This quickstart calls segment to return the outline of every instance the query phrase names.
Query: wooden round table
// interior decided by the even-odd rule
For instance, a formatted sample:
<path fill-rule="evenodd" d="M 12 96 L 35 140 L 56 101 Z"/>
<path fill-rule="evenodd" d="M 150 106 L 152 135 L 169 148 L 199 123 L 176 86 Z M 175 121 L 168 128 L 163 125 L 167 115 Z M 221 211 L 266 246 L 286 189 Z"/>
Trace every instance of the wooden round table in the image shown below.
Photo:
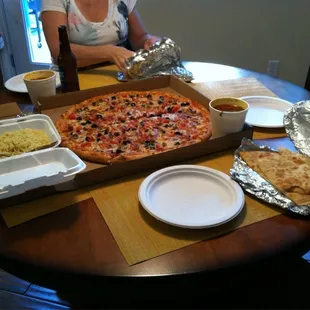
<path fill-rule="evenodd" d="M 276 216 L 270 219 L 238 229 L 225 235 L 209 240 L 197 243 L 181 249 L 129 267 L 98 209 L 91 198 L 82 202 L 14 227 L 8 229 L 1 218 L 0 223 L 0 254 L 6 257 L 50 269 L 63 270 L 75 273 L 115 276 L 150 276 L 183 274 L 214 270 L 230 266 L 239 265 L 259 258 L 271 256 L 277 252 L 284 251 L 308 241 L 310 237 L 310 225 L 308 219 L 289 214 Z M 270 77 L 266 75 L 238 68 L 214 64 L 189 62 L 185 62 L 185 66 L 193 73 L 197 81 L 207 81 L 233 79 L 245 77 L 255 77 L 268 88 L 281 98 L 295 102 L 306 99 L 310 99 L 310 93 L 302 88 L 285 81 Z M 106 67 L 104 76 L 101 77 L 100 84 L 116 83 L 115 67 Z M 15 94 L 6 92 L 0 99 L 0 103 L 11 101 L 23 102 L 27 101 L 27 96 Z M 92 69 L 87 74 L 91 74 L 97 70 Z"/>

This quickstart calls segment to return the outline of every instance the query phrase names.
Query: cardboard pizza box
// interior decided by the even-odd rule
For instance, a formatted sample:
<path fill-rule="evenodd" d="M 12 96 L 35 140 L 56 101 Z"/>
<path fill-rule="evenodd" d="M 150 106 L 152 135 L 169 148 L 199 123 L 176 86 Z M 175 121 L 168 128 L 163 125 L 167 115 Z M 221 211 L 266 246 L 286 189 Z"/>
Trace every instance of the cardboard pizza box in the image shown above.
<path fill-rule="evenodd" d="M 108 165 L 93 163 L 85 161 L 86 167 L 83 171 L 75 176 L 74 180 L 48 189 L 34 190 L 19 196 L 10 198 L 1 202 L 9 205 L 26 201 L 55 192 L 76 189 L 123 177 L 137 174 L 146 171 L 151 171 L 179 163 L 206 155 L 237 147 L 239 146 L 243 137 L 251 139 L 253 135 L 253 128 L 245 124 L 243 130 L 239 132 L 221 137 L 205 141 L 170 151 L 136 160 L 125 162 L 115 163 Z M 88 98 L 95 96 L 122 91 L 139 91 L 156 90 L 177 93 L 202 104 L 208 109 L 209 99 L 196 90 L 188 84 L 173 76 L 164 76 L 155 78 L 101 87 L 47 97 L 40 98 L 41 113 L 47 115 L 55 122 L 63 112 L 67 110 L 70 106 L 78 103 Z M 4 113 L 0 111 L 0 118 L 5 117 Z"/>

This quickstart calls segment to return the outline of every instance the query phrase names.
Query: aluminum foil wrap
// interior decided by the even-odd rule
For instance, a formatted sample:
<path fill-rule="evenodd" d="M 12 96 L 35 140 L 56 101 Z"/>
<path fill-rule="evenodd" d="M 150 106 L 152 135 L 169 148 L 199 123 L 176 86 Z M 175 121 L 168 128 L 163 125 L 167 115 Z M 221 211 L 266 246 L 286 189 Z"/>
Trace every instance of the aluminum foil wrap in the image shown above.
<path fill-rule="evenodd" d="M 310 156 L 310 101 L 302 101 L 295 104 L 290 108 L 286 112 L 284 116 L 284 126 L 287 133 L 290 138 L 293 142 L 295 146 L 301 153 L 305 155 Z"/>
<path fill-rule="evenodd" d="M 131 57 L 127 59 L 126 63 L 127 75 L 132 79 L 144 79 L 157 76 L 166 75 L 173 75 L 185 81 L 185 82 L 189 82 L 193 80 L 193 74 L 184 68 L 180 59 L 181 50 L 179 46 L 177 46 L 175 42 L 168 38 L 165 38 L 151 46 L 149 50 L 139 50 Z M 118 78 L 121 82 L 127 80 L 126 75 L 119 72 Z"/>
<path fill-rule="evenodd" d="M 295 204 L 288 198 L 280 192 L 272 185 L 264 179 L 257 173 L 253 170 L 243 161 L 239 155 L 239 152 L 244 151 L 276 151 L 266 146 L 259 146 L 255 144 L 250 140 L 246 138 L 243 138 L 241 145 L 236 151 L 234 155 L 234 162 L 233 166 L 230 171 L 231 178 L 238 182 L 243 189 L 248 192 L 252 194 L 258 198 L 266 202 L 280 207 L 305 216 L 310 216 L 310 206 L 299 206 Z"/>

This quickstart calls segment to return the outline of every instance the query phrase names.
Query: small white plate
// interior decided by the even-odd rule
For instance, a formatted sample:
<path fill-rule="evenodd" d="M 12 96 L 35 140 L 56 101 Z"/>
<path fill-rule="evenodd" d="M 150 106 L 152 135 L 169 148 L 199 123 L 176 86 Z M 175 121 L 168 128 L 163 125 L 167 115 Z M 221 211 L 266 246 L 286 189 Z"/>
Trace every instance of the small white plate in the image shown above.
<path fill-rule="evenodd" d="M 18 75 L 13 77 L 5 82 L 5 87 L 9 90 L 14 92 L 23 93 L 28 93 L 26 86 L 23 80 L 23 76 L 25 73 Z M 56 87 L 59 87 L 61 84 L 60 79 L 59 72 L 55 72 L 56 74 Z"/>
<path fill-rule="evenodd" d="M 239 214 L 244 205 L 244 195 L 240 186 L 227 175 L 219 171 L 207 167 L 192 165 L 178 165 L 159 170 L 148 176 L 142 183 L 139 189 L 139 199 L 145 210 L 157 219 L 172 225 L 187 228 L 207 228 L 223 224 L 231 220 Z"/>
<path fill-rule="evenodd" d="M 283 128 L 283 120 L 284 114 L 287 109 L 291 107 L 292 103 L 288 101 L 276 97 L 262 96 L 245 96 L 240 98 L 245 101 L 250 105 L 246 118 L 245 122 L 252 126 L 268 128 Z"/>

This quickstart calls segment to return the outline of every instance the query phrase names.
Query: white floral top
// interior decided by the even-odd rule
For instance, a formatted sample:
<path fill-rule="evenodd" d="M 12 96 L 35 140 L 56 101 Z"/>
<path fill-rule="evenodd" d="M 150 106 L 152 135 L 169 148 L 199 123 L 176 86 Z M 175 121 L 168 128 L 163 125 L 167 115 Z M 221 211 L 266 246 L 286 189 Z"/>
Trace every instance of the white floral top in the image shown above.
<path fill-rule="evenodd" d="M 134 8 L 137 0 L 109 0 L 109 6 L 107 18 L 102 22 L 90 22 L 85 18 L 78 8 L 74 0 L 42 0 L 42 7 L 41 12 L 46 11 L 56 11 L 65 13 L 67 15 L 68 23 L 68 33 L 70 42 L 75 44 L 92 46 L 109 44 L 123 46 L 127 47 L 128 41 L 127 39 L 128 35 L 128 17 Z"/>

